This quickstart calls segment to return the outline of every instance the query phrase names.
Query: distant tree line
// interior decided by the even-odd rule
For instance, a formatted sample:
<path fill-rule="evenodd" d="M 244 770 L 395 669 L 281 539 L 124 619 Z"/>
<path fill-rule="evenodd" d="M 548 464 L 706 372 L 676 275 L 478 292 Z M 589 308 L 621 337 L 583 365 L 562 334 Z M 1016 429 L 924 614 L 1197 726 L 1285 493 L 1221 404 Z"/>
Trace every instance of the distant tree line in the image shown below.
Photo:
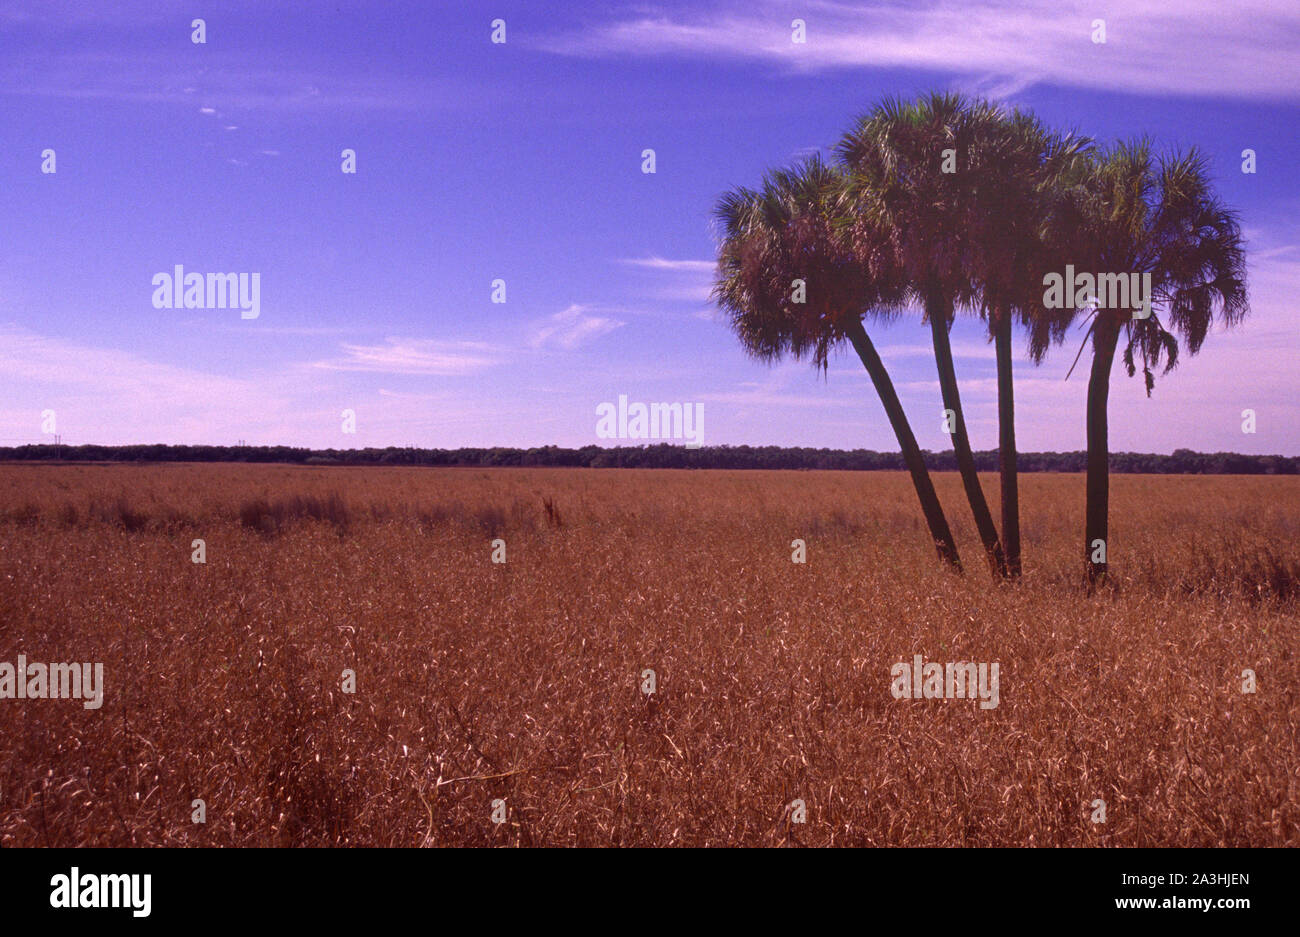
<path fill-rule="evenodd" d="M 843 450 L 769 446 L 712 446 L 693 449 L 670 444 L 609 448 L 591 446 L 575 449 L 557 447 L 428 449 L 407 448 L 313 449 L 278 446 L 270 447 L 144 444 L 117 446 L 26 445 L 19 447 L 0 447 L 0 461 L 144 462 L 234 462 L 321 465 L 399 465 L 505 467 L 539 466 L 605 468 L 845 470 L 907 470 L 902 454 L 861 449 Z M 1110 471 L 1120 473 L 1178 474 L 1300 474 L 1300 457 L 1227 453 L 1202 453 L 1180 448 L 1169 455 L 1145 453 L 1110 452 Z M 1088 466 L 1086 451 L 1055 453 L 1019 453 L 1019 470 L 1033 472 L 1084 472 Z M 957 471 L 956 453 L 923 451 L 926 464 L 935 471 Z M 997 450 L 973 452 L 978 471 L 995 472 L 999 466 Z"/>

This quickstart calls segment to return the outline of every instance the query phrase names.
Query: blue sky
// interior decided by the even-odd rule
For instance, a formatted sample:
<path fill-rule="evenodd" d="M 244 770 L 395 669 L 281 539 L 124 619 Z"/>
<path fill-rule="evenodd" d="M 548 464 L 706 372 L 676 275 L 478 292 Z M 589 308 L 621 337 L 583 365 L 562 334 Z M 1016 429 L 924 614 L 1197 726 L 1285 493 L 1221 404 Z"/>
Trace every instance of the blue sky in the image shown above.
<path fill-rule="evenodd" d="M 1111 449 L 1168 452 L 1178 448 L 1300 455 L 1295 284 L 1300 283 L 1300 197 L 1295 180 L 1300 104 L 1300 6 L 1284 3 L 844 3 L 526 4 L 331 3 L 293 6 L 246 2 L 0 3 L 0 213 L 6 232 L 0 276 L 0 445 L 41 441 L 42 411 L 53 410 L 64 441 L 287 444 L 323 447 L 596 444 L 596 406 L 618 399 L 704 403 L 704 443 L 898 448 L 859 361 L 841 352 L 824 378 L 800 361 L 770 367 L 748 359 L 707 300 L 714 254 L 711 207 L 724 191 L 835 142 L 855 117 L 883 97 L 945 87 L 993 96 L 1104 141 L 1148 132 L 1161 146 L 1201 146 L 1249 238 L 1251 317 L 1159 380 L 1152 400 L 1117 366 L 1111 398 Z M 1036 367 L 1017 355 L 1018 434 L 1022 450 L 1081 450 L 1086 370 L 1064 381 L 1082 332 Z M 916 319 L 872 330 L 923 447 L 948 448 L 928 333 Z M 231 309 L 154 309 L 152 277 L 180 263 L 189 271 L 259 273 L 262 311 L 251 321 Z M 993 350 L 972 322 L 954 329 L 958 373 L 975 448 L 997 446 Z M 790 42 L 793 18 L 806 20 L 807 43 Z M 357 173 L 341 173 L 342 149 L 356 150 Z M 205 18 L 206 44 L 191 42 L 192 18 Z M 1257 151 L 1257 173 L 1240 172 L 1244 148 Z M 1256 410 L 1257 433 L 1243 434 L 1241 411 Z M 41 173 L 43 150 L 56 151 L 57 173 Z M 657 173 L 642 173 L 643 149 L 655 149 Z M 506 20 L 506 43 L 490 42 L 495 18 Z M 342 432 L 342 410 L 356 411 L 356 434 Z M 506 281 L 506 303 L 491 302 L 495 278 Z M 1096 18 L 1106 20 L 1106 44 L 1091 41 Z"/>

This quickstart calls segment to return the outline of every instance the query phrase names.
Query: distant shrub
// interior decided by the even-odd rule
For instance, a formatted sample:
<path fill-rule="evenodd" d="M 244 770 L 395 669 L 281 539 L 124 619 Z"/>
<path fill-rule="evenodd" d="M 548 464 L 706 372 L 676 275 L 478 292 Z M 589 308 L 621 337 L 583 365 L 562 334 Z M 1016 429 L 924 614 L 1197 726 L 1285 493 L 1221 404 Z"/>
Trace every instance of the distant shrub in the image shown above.
<path fill-rule="evenodd" d="M 463 506 L 459 506 L 455 511 L 450 505 L 440 504 L 417 510 L 415 515 L 423 526 L 430 527 L 443 527 L 448 525 L 455 519 L 463 514 Z"/>
<path fill-rule="evenodd" d="M 490 537 L 495 537 L 504 534 L 506 525 L 506 513 L 501 507 L 494 505 L 479 507 L 473 512 L 473 518 L 484 533 Z"/>
<path fill-rule="evenodd" d="M 30 501 L 11 509 L 7 514 L 7 520 L 18 525 L 30 526 L 37 524 L 41 513 L 39 507 Z"/>
<path fill-rule="evenodd" d="M 118 522 L 129 532 L 134 532 L 144 529 L 149 519 L 145 513 L 135 510 L 125 494 L 117 499 L 114 507 Z"/>
<path fill-rule="evenodd" d="M 346 533 L 351 521 L 351 513 L 340 493 L 334 492 L 322 497 L 311 495 L 293 495 L 271 501 L 263 497 L 245 501 L 240 505 L 239 516 L 242 525 L 263 534 L 270 535 L 277 533 L 286 525 L 296 520 L 306 519 L 332 524 L 340 534 Z"/>
<path fill-rule="evenodd" d="M 245 527 L 263 534 L 274 534 L 279 527 L 270 504 L 264 497 L 251 500 L 244 501 L 239 508 L 239 517 L 241 524 Z"/>
<path fill-rule="evenodd" d="M 87 513 L 91 519 L 114 526 L 119 526 L 129 532 L 138 532 L 147 526 L 150 518 L 148 514 L 135 508 L 125 493 L 121 493 L 114 499 L 108 502 L 96 500 L 90 506 Z M 63 522 L 70 525 L 69 516 L 65 507 Z M 71 521 L 75 524 L 75 512 Z"/>

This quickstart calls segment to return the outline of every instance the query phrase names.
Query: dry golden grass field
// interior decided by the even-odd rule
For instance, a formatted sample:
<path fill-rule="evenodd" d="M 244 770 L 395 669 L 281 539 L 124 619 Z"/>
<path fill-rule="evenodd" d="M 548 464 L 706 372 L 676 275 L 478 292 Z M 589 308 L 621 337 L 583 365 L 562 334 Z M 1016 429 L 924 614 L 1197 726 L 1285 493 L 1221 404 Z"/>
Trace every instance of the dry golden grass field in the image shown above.
<path fill-rule="evenodd" d="M 1300 555 L 1300 477 L 1113 476 L 1111 584 L 1090 598 L 1081 591 L 1083 477 L 1033 474 L 1022 477 L 1026 577 L 1018 586 L 996 585 L 984 569 L 956 475 L 935 477 L 968 571 L 959 577 L 937 565 L 907 476 L 881 473 L 47 464 L 0 466 L 0 661 L 103 661 L 104 705 L 93 711 L 70 699 L 0 699 L 0 845 L 648 845 L 1300 846 Z M 999 662 L 1001 703 L 892 697 L 890 667 L 919 653 L 928 661 Z M 791 562 L 793 539 L 807 541 L 807 564 Z M 506 540 L 506 563 L 490 562 L 494 537 Z M 206 564 L 192 563 L 193 539 L 206 540 Z M 806 804 L 806 823 L 790 822 L 793 800 Z M 643 670 L 655 670 L 656 693 L 642 693 Z M 191 822 L 195 798 L 206 802 L 206 823 Z M 1242 692 L 1245 669 L 1256 672 L 1257 693 Z M 342 692 L 343 670 L 355 671 L 355 694 Z M 1095 799 L 1105 800 L 1106 823 L 1093 822 Z M 505 823 L 492 822 L 496 799 L 505 801 Z"/>

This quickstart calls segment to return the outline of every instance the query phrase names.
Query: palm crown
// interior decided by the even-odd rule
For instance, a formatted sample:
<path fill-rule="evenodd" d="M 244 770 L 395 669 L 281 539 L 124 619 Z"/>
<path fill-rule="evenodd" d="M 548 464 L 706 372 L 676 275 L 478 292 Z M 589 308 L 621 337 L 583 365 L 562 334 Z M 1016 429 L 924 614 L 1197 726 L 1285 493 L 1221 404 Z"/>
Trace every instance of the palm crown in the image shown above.
<path fill-rule="evenodd" d="M 953 149 L 959 158 L 972 151 L 983 115 L 983 105 L 972 106 L 957 94 L 937 93 L 914 103 L 895 99 L 885 101 L 858 122 L 836 147 L 836 157 L 849 172 L 847 193 L 858 217 L 869 220 L 876 229 L 886 232 L 906 280 L 911 298 L 925 306 L 927 315 L 939 313 L 935 298 L 945 298 L 949 317 L 952 303 L 971 303 L 975 299 L 970 276 L 972 242 L 960 220 L 968 200 L 965 174 L 937 172 L 942 150 Z"/>
<path fill-rule="evenodd" d="M 717 279 L 712 297 L 727 314 L 745 349 L 762 360 L 773 360 L 788 352 L 797 358 L 809 357 L 824 370 L 830 349 L 846 336 L 845 328 L 865 314 L 885 318 L 898 314 L 902 291 L 882 244 L 862 223 L 846 225 L 841 207 L 845 180 L 840 172 L 814 156 L 792 169 L 769 172 L 758 190 L 739 188 L 722 197 L 715 212 L 721 229 Z M 794 301 L 796 279 L 804 281 L 803 302 Z"/>
<path fill-rule="evenodd" d="M 1228 327 L 1237 324 L 1248 311 L 1244 246 L 1236 213 L 1226 208 L 1213 192 L 1205 159 L 1197 150 L 1157 158 L 1146 139 L 1120 144 L 1090 163 L 1087 184 L 1075 190 L 1078 199 L 1076 250 L 1089 270 L 1151 274 L 1151 311 L 1147 318 L 1133 318 L 1130 310 L 1114 309 L 1098 310 L 1096 323 L 1126 332 L 1124 362 L 1131 377 L 1141 359 L 1148 395 L 1154 385 L 1154 370 L 1163 360 L 1165 372 L 1177 365 L 1180 336 L 1191 354 L 1197 354 L 1216 319 Z"/>

